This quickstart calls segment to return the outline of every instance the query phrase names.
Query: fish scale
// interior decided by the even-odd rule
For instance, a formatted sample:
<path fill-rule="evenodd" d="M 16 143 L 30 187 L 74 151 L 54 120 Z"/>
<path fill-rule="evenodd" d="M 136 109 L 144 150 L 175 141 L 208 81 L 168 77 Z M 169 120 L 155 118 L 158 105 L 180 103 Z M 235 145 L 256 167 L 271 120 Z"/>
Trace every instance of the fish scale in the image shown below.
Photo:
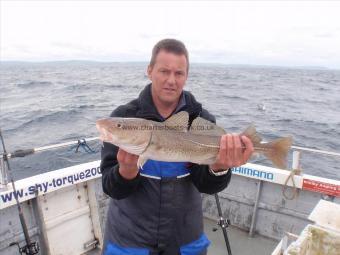
<path fill-rule="evenodd" d="M 105 142 L 112 143 L 130 153 L 139 155 L 138 163 L 140 168 L 149 159 L 171 162 L 190 162 L 200 164 L 210 164 L 214 163 L 218 154 L 221 137 L 227 133 L 224 130 L 213 123 L 199 117 L 194 119 L 190 128 L 188 126 L 189 116 L 187 112 L 183 111 L 173 115 L 164 122 L 157 122 L 149 120 L 137 118 L 118 118 L 114 117 L 99 120 L 95 123 L 99 131 L 101 139 Z M 274 165 L 280 168 L 286 168 L 286 157 L 292 143 L 292 137 L 280 138 L 270 142 L 264 143 L 254 127 L 250 125 L 241 135 L 247 136 L 253 143 L 255 153 L 262 154 L 272 161 Z"/>

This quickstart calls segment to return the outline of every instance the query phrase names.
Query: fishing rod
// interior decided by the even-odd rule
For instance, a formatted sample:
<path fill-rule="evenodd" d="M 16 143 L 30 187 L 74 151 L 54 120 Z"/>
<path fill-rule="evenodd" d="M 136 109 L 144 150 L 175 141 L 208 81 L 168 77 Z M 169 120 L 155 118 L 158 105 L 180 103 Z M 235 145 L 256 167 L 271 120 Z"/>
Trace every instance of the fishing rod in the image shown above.
<path fill-rule="evenodd" d="M 17 245 L 21 254 L 31 255 L 38 254 L 40 249 L 39 246 L 38 242 L 32 242 L 30 237 L 28 231 L 27 225 L 25 220 L 22 208 L 18 199 L 18 196 L 14 195 L 19 214 L 19 217 L 20 221 L 23 231 L 25 239 L 26 245 L 21 247 L 20 247 L 19 243 L 11 243 L 10 246 L 15 245 Z M 7 155 L 7 153 L 1 129 L 0 130 L 0 136 L 2 144 L 3 150 L 3 158 L 6 163 L 8 172 L 12 186 L 14 194 L 17 194 L 15 184 Z"/>
<path fill-rule="evenodd" d="M 37 152 L 41 152 L 50 150 L 55 149 L 72 146 L 72 145 L 76 145 L 76 153 L 80 147 L 84 148 L 86 152 L 95 152 L 89 147 L 90 146 L 86 143 L 92 141 L 99 140 L 99 137 L 92 137 L 90 138 L 85 138 L 73 141 L 62 143 L 44 146 L 35 148 L 27 149 L 19 149 L 7 154 L 7 158 L 24 157 L 33 154 Z"/>
<path fill-rule="evenodd" d="M 219 219 L 218 223 L 217 223 L 222 230 L 224 237 L 228 253 L 228 255 L 232 255 L 231 249 L 228 237 L 227 230 L 226 230 L 230 223 L 229 219 L 225 219 L 223 216 L 222 212 L 219 198 L 217 193 L 214 194 L 218 211 Z M 213 231 L 215 231 L 218 229 L 214 228 Z"/>

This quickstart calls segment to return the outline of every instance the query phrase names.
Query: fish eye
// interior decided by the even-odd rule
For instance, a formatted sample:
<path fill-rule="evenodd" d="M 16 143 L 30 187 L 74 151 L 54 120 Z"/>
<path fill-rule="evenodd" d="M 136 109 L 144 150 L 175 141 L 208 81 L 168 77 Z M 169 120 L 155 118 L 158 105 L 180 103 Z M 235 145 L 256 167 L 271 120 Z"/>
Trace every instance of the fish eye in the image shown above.
<path fill-rule="evenodd" d="M 122 124 L 121 123 L 117 123 L 117 127 L 120 128 L 122 127 Z"/>

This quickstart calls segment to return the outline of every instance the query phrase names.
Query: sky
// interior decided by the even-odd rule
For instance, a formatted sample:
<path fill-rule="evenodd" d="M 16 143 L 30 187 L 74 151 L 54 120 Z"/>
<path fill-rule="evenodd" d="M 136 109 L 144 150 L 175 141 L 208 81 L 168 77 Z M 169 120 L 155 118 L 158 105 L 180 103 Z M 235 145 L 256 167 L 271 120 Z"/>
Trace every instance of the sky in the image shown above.
<path fill-rule="evenodd" d="M 340 69 L 340 1 L 180 1 L 89 1 L 64 1 L 30 1 L 0 0 L 0 57 L 2 61 L 40 61 L 77 60 L 110 61 L 118 62 L 131 61 L 149 61 L 152 48 L 155 43 L 164 38 L 175 38 L 184 42 L 188 48 L 191 62 L 287 66 L 319 66 Z"/>

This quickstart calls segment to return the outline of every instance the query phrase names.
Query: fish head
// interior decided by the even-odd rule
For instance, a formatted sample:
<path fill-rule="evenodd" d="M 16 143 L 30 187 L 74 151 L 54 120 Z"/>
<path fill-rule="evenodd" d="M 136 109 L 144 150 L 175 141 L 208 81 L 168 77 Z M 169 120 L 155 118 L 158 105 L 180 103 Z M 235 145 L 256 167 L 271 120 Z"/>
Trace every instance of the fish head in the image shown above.
<path fill-rule="evenodd" d="M 152 122 L 148 120 L 136 118 L 128 118 L 112 117 L 110 118 L 101 119 L 96 121 L 96 126 L 100 134 L 100 139 L 104 142 L 111 143 L 123 149 L 128 152 L 133 154 L 140 155 L 146 148 L 149 144 L 153 128 Z"/>

